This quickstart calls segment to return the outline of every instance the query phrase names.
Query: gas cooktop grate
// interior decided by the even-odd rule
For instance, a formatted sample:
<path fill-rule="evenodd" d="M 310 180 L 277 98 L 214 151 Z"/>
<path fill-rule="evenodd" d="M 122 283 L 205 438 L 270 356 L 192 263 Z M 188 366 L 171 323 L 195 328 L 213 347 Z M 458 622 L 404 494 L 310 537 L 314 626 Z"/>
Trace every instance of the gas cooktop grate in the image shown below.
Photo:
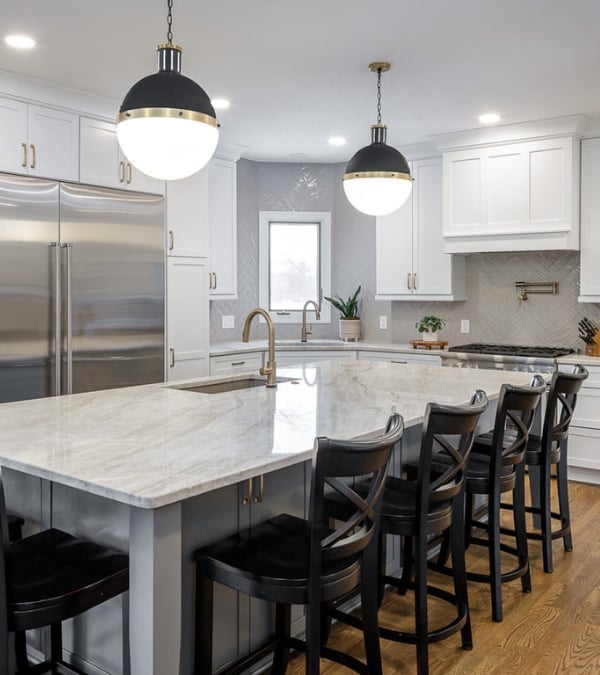
<path fill-rule="evenodd" d="M 573 348 L 557 347 L 529 346 L 510 345 L 475 343 L 470 344 L 461 345 L 450 347 L 448 351 L 478 354 L 493 354 L 509 356 L 516 356 L 536 358 L 555 358 L 576 352 Z"/>

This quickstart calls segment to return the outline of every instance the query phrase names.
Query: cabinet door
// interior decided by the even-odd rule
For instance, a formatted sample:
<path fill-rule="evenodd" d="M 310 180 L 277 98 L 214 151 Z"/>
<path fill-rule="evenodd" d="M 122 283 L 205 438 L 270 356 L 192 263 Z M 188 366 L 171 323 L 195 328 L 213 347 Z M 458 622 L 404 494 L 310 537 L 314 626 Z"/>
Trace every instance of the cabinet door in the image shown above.
<path fill-rule="evenodd" d="M 237 299 L 237 232 L 236 163 L 232 161 L 216 158 L 209 164 L 209 216 L 210 238 L 210 270 L 212 274 L 210 292 L 210 297 L 216 299 Z"/>
<path fill-rule="evenodd" d="M 125 188 L 125 163 L 121 158 L 116 133 L 116 125 L 105 121 L 82 117 L 80 121 L 80 179 L 82 183 L 118 188 Z"/>
<path fill-rule="evenodd" d="M 29 174 L 57 179 L 79 181 L 79 116 L 74 114 L 39 106 L 29 105 L 28 110 Z"/>
<path fill-rule="evenodd" d="M 445 253 L 442 229 L 442 162 L 438 159 L 418 161 L 413 164 L 414 187 L 413 192 L 413 294 L 421 297 L 451 295 L 455 300 L 464 299 L 464 276 L 464 258 Z M 462 276 L 458 273 L 460 267 Z"/>
<path fill-rule="evenodd" d="M 80 182 L 156 194 L 164 194 L 164 181 L 149 177 L 139 171 L 131 165 L 121 151 L 118 143 L 116 131 L 116 124 L 109 122 L 90 118 L 82 117 L 80 121 Z"/>
<path fill-rule="evenodd" d="M 28 152 L 27 135 L 27 105 L 11 99 L 0 98 L 0 170 L 15 173 L 27 173 L 28 169 L 27 156 Z"/>
<path fill-rule="evenodd" d="M 167 381 L 209 375 L 209 326 L 208 303 L 208 275 L 206 259 L 200 258 L 169 257 L 167 267 Z"/>
<path fill-rule="evenodd" d="M 413 201 L 410 196 L 406 203 L 396 212 L 376 218 L 376 299 L 389 299 L 393 297 L 412 295 L 413 283 L 413 266 L 412 262 L 413 240 Z"/>
<path fill-rule="evenodd" d="M 166 211 L 168 242 L 167 249 L 169 256 L 182 256 L 207 257 L 208 253 L 208 191 L 209 169 L 205 169 L 189 177 L 179 180 L 168 182 L 166 188 Z"/>
<path fill-rule="evenodd" d="M 598 264 L 598 255 L 600 251 L 600 229 L 598 225 L 600 217 L 600 192 L 597 188 L 600 184 L 600 138 L 582 140 L 581 149 L 582 154 L 581 171 L 581 252 L 580 285 L 579 302 L 600 302 L 600 268 Z"/>

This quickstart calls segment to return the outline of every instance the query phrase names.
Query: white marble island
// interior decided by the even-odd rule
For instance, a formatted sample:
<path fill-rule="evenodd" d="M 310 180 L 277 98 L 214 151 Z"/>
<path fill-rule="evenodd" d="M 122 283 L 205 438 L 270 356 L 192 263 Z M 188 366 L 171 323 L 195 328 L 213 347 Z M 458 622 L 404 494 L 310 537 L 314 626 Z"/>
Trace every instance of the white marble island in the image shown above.
<path fill-rule="evenodd" d="M 129 551 L 131 562 L 130 627 L 132 670 L 133 675 L 172 675 L 191 672 L 191 550 L 223 534 L 229 528 L 253 523 L 288 505 L 302 512 L 306 497 L 303 481 L 315 436 L 351 437 L 380 430 L 393 410 L 402 414 L 410 434 L 416 435 L 428 400 L 451 404 L 466 404 L 475 388 L 483 388 L 493 400 L 502 382 L 528 384 L 531 374 L 345 360 L 317 363 L 312 367 L 279 369 L 278 376 L 298 379 L 281 383 L 276 389 L 256 388 L 220 394 L 196 393 L 161 384 L 0 405 L 0 463 L 18 473 L 15 486 L 39 484 L 40 508 L 16 489 L 9 490 L 10 506 L 18 510 L 20 500 L 28 518 L 41 514 L 43 523 L 87 535 Z M 276 479 L 265 487 L 250 479 L 266 474 L 284 478 L 278 488 Z M 251 513 L 242 513 L 240 503 L 244 496 L 255 502 Z M 247 620 L 252 609 L 237 608 L 237 620 Z"/>

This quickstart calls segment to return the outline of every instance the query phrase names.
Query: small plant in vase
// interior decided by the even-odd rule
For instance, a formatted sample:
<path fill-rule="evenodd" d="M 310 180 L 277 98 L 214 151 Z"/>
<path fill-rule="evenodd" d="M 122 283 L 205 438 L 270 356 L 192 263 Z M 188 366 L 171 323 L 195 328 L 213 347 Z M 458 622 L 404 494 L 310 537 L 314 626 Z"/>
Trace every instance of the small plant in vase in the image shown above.
<path fill-rule="evenodd" d="M 438 332 L 445 326 L 446 322 L 445 320 L 434 315 L 423 316 L 419 321 L 416 322 L 415 326 L 422 335 L 422 341 L 433 342 L 438 341 Z"/>
<path fill-rule="evenodd" d="M 324 297 L 328 301 L 340 312 L 339 329 L 339 334 L 341 339 L 347 341 L 357 341 L 360 336 L 360 319 L 358 315 L 358 297 L 361 290 L 360 284 L 355 293 L 344 300 L 339 294 L 334 297 Z"/>

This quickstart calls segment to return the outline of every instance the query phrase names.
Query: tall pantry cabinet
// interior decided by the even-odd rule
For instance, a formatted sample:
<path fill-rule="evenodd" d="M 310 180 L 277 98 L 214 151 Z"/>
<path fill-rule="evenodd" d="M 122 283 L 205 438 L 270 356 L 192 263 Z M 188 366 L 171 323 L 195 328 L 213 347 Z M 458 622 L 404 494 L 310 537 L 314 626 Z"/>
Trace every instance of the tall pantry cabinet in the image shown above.
<path fill-rule="evenodd" d="M 185 179 L 167 182 L 166 192 L 167 308 L 167 344 L 166 379 L 170 381 L 209 375 L 209 299 L 212 293 L 218 297 L 235 297 L 237 290 L 235 286 L 237 261 L 236 248 L 236 159 L 215 156 L 203 170 Z M 220 295 L 222 279 L 228 281 L 227 292 Z M 219 265 L 218 271 L 212 268 L 213 258 Z"/>

